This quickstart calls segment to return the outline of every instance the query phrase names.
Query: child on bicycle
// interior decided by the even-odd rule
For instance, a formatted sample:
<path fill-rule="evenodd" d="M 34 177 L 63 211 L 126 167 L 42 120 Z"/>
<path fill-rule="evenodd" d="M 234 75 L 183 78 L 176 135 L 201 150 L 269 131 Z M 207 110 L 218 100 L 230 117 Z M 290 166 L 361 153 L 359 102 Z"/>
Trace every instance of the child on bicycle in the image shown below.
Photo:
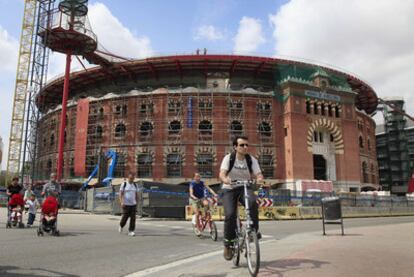
<path fill-rule="evenodd" d="M 203 207 L 208 208 L 209 203 L 208 202 L 207 197 L 208 193 L 210 193 L 215 197 L 217 197 L 217 194 L 207 185 L 201 180 L 201 177 L 199 173 L 195 173 L 193 181 L 190 183 L 189 194 L 190 198 L 189 201 L 193 208 L 194 213 L 192 223 L 196 224 L 198 221 L 196 217 L 198 216 L 199 212 Z"/>

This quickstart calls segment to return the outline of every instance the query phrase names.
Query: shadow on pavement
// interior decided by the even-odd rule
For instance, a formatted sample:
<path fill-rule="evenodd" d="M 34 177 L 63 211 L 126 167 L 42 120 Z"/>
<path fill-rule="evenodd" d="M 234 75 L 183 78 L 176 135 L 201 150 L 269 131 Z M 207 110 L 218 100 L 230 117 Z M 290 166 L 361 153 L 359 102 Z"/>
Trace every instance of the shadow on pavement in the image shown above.
<path fill-rule="evenodd" d="M 70 237 L 74 236 L 87 235 L 91 233 L 88 232 L 60 232 L 60 235 L 58 236 L 63 237 Z"/>
<path fill-rule="evenodd" d="M 259 276 L 270 276 L 283 277 L 286 272 L 297 270 L 310 269 L 314 269 L 321 268 L 323 265 L 330 264 L 329 262 L 307 259 L 279 259 L 281 260 L 269 261 L 262 261 L 259 273 Z M 312 273 L 307 275 L 312 276 Z"/>
<path fill-rule="evenodd" d="M 68 274 L 60 272 L 54 271 L 38 268 L 29 268 L 27 269 L 21 268 L 14 266 L 1 266 L 0 264 L 0 276 L 5 277 L 27 277 L 38 276 L 40 277 L 45 276 L 55 277 L 53 276 L 60 277 L 81 277 L 78 275 Z"/>
<path fill-rule="evenodd" d="M 190 274 L 182 274 L 177 276 L 180 277 L 226 277 L 227 275 L 227 273 L 219 274 L 196 274 L 192 273 Z"/>
<path fill-rule="evenodd" d="M 328 237 L 340 237 L 355 236 L 364 236 L 364 234 L 353 234 L 345 233 L 344 235 L 338 234 L 329 234 L 323 235 L 321 236 Z"/>

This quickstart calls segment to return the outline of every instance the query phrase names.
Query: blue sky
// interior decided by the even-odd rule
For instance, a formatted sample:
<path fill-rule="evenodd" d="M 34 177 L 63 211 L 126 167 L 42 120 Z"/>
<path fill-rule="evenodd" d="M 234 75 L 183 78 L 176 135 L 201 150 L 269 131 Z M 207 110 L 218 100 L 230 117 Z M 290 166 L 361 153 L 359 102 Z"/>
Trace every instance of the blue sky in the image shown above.
<path fill-rule="evenodd" d="M 381 97 L 404 96 L 407 112 L 414 113 L 414 95 L 412 87 L 412 81 L 414 77 L 414 33 L 411 28 L 414 24 L 414 1 L 396 0 L 210 0 L 89 0 L 89 16 L 93 31 L 98 35 L 100 46 L 115 54 L 132 58 L 142 58 L 157 55 L 185 54 L 194 53 L 197 48 L 207 48 L 209 53 L 229 54 L 233 53 L 290 58 L 313 61 L 347 71 L 359 77 L 370 84 Z M 0 0 L 0 133 L 7 151 L 20 32 L 22 20 L 24 0 Z M 49 66 L 49 78 L 63 73 L 64 57 L 60 54 L 52 54 Z M 73 71 L 80 67 L 74 62 Z M 6 155 L 1 166 L 5 168 Z"/>

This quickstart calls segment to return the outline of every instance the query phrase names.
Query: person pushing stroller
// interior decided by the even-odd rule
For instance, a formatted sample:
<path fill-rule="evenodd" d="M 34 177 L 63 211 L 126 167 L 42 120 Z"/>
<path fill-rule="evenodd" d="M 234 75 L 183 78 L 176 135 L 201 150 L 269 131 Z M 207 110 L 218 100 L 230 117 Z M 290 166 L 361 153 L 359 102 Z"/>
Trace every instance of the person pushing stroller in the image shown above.
<path fill-rule="evenodd" d="M 22 219 L 24 203 L 23 197 L 21 194 L 23 187 L 19 183 L 19 178 L 15 176 L 12 180 L 11 184 L 7 186 L 7 190 L 6 193 L 8 197 L 7 208 L 8 213 L 7 216 L 7 223 L 6 227 L 11 229 L 12 225 L 15 226 L 19 223 L 19 227 L 23 229 L 24 225 L 22 222 Z"/>

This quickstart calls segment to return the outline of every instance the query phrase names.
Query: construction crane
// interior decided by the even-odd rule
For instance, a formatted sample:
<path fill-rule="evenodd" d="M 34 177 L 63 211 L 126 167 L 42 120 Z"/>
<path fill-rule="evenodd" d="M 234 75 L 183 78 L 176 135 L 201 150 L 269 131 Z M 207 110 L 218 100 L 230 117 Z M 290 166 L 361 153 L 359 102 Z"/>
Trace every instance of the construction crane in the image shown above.
<path fill-rule="evenodd" d="M 24 120 L 27 96 L 29 79 L 29 69 L 31 64 L 32 44 L 36 15 L 37 0 L 25 0 L 24 9 L 24 14 L 21 35 L 16 78 L 14 98 L 11 122 L 7 166 L 7 176 L 18 173 L 20 169 L 21 154 L 23 137 Z"/>
<path fill-rule="evenodd" d="M 22 180 L 26 177 L 30 176 L 32 180 L 34 179 L 37 165 L 36 163 L 37 125 L 40 115 L 35 100 L 37 94 L 42 88 L 46 81 L 49 51 L 45 44 L 48 40 L 47 36 L 49 32 L 45 30 L 51 26 L 50 22 L 54 13 L 54 4 L 55 0 L 25 0 L 24 6 L 24 10 L 16 80 L 9 143 L 7 167 L 7 176 L 20 174 Z M 104 67 L 111 67 L 114 62 L 109 59 L 114 59 L 129 60 L 128 59 L 97 50 L 96 52 L 88 53 L 84 55 L 89 62 L 100 65 Z M 72 3 L 69 1 L 62 1 L 65 3 Z"/>
<path fill-rule="evenodd" d="M 24 9 L 24 13 L 21 36 L 17 72 L 11 126 L 9 141 L 9 146 L 7 168 L 7 176 L 20 173 L 22 182 L 25 176 L 33 177 L 35 171 L 36 139 L 36 128 L 39 115 L 34 99 L 37 93 L 46 81 L 48 58 L 49 51 L 40 41 L 38 34 L 47 27 L 51 18 L 51 12 L 55 0 L 25 0 Z"/>

